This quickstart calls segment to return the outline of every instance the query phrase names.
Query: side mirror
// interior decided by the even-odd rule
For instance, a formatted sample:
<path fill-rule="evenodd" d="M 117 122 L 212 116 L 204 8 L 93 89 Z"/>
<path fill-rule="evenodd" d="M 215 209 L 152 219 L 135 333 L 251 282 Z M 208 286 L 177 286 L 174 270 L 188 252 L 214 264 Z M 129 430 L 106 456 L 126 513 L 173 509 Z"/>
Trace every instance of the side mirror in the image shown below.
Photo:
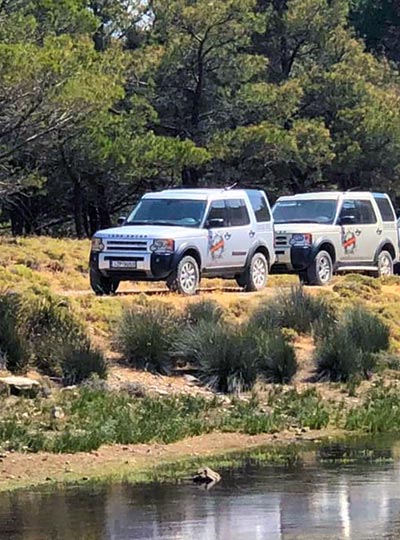
<path fill-rule="evenodd" d="M 225 220 L 222 218 L 214 218 L 206 221 L 205 226 L 207 229 L 211 229 L 221 227 L 223 227 L 225 223 Z"/>
<path fill-rule="evenodd" d="M 355 216 L 353 215 L 347 215 L 349 216 L 344 216 L 339 218 L 339 225 L 350 225 L 355 224 L 356 220 Z"/>
<path fill-rule="evenodd" d="M 117 225 L 120 226 L 124 225 L 126 221 L 126 216 L 120 216 L 117 221 Z"/>

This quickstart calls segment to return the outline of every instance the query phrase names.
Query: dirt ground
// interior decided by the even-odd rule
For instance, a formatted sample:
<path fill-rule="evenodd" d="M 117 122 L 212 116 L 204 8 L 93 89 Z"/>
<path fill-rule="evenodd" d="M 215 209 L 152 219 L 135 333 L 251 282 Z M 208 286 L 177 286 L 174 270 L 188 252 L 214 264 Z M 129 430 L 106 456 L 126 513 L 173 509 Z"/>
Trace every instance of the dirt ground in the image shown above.
<path fill-rule="evenodd" d="M 282 432 L 278 434 L 265 434 L 252 436 L 236 433 L 214 433 L 186 439 L 172 444 L 152 444 L 103 446 L 99 450 L 88 453 L 62 454 L 41 453 L 37 454 L 7 453 L 0 455 L 0 492 L 10 490 L 63 482 L 80 482 L 92 480 L 111 480 L 116 481 L 126 479 L 134 480 L 142 472 L 163 464 L 174 463 L 182 459 L 201 457 L 205 466 L 210 457 L 220 456 L 234 452 L 250 450 L 265 445 L 275 444 L 288 445 L 293 443 L 314 441 L 339 435 L 339 432 L 317 431 L 302 432 L 298 430 Z"/>

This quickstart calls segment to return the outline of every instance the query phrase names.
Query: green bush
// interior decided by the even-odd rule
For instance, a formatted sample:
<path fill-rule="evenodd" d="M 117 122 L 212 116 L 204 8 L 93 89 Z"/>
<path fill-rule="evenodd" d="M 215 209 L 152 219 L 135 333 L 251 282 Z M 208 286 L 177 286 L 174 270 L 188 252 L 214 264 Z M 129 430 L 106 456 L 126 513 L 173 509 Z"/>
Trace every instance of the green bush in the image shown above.
<path fill-rule="evenodd" d="M 376 315 L 372 314 L 362 307 L 356 307 L 345 311 L 340 321 L 319 343 L 316 350 L 317 375 L 321 379 L 328 379 L 332 381 L 347 381 L 353 378 L 367 378 L 376 365 L 378 352 L 389 349 L 389 329 Z"/>
<path fill-rule="evenodd" d="M 63 377 L 61 359 L 65 348 L 82 348 L 89 347 L 89 339 L 84 328 L 72 311 L 66 300 L 49 294 L 27 296 L 21 304 L 20 315 L 21 321 L 20 325 L 21 331 L 26 337 L 30 346 L 33 365 L 40 371 L 48 376 Z"/>
<path fill-rule="evenodd" d="M 343 324 L 346 328 L 349 335 L 352 340 L 358 348 L 365 352 L 372 353 L 377 353 L 381 351 L 388 350 L 390 345 L 390 329 L 378 316 L 370 312 L 366 309 L 360 306 L 355 307 L 345 311 L 343 319 Z"/>
<path fill-rule="evenodd" d="M 184 313 L 184 320 L 189 324 L 193 325 L 198 323 L 202 321 L 206 321 L 216 323 L 222 320 L 224 315 L 224 311 L 220 304 L 213 300 L 209 299 L 202 299 L 202 300 L 190 303 L 186 307 Z"/>
<path fill-rule="evenodd" d="M 297 370 L 297 365 L 296 354 L 293 345 L 280 334 L 272 335 L 264 331 L 259 331 L 252 334 L 256 345 L 256 359 L 258 371 L 267 382 L 285 384 L 291 381 Z"/>
<path fill-rule="evenodd" d="M 105 379 L 107 375 L 107 365 L 106 360 L 102 352 L 93 348 L 88 344 L 82 344 L 77 347 L 69 345 L 65 347 L 62 353 L 61 360 L 62 375 L 64 384 L 69 385 L 73 385 L 78 384 L 90 378 L 91 376 L 96 375 L 101 379 Z"/>
<path fill-rule="evenodd" d="M 117 333 L 116 346 L 130 365 L 138 369 L 148 370 L 153 372 L 166 373 L 170 372 L 172 354 L 176 338 L 179 332 L 181 321 L 175 310 L 163 304 L 152 303 L 147 306 L 135 306 L 125 311 L 122 316 Z"/>
<path fill-rule="evenodd" d="M 196 326 L 187 328 L 181 335 L 176 347 L 179 354 L 189 360 L 197 367 L 200 380 L 209 387 L 220 392 L 230 393 L 243 391 L 251 389 L 256 381 L 257 369 L 255 358 L 255 343 L 243 329 L 237 326 L 222 322 L 216 324 L 202 321 Z"/>
<path fill-rule="evenodd" d="M 256 327 L 268 330 L 272 328 L 280 328 L 284 327 L 293 329 L 300 333 L 311 333 L 316 326 L 326 328 L 332 325 L 334 320 L 334 314 L 332 309 L 324 299 L 320 297 L 315 297 L 305 292 L 303 287 L 292 287 L 289 292 L 280 292 L 276 298 L 261 305 L 250 318 L 250 324 Z"/>
<path fill-rule="evenodd" d="M 21 297 L 17 294 L 4 292 L 0 297 L 0 353 L 2 360 L 2 366 L 13 372 L 20 372 L 25 370 L 28 366 L 30 357 L 28 344 L 26 340 L 19 330 L 18 314 L 20 309 Z"/>
<path fill-rule="evenodd" d="M 318 345 L 315 353 L 317 373 L 318 380 L 329 380 L 333 382 L 348 382 L 352 377 L 363 378 L 367 377 L 369 372 L 374 366 L 374 357 L 370 353 L 366 353 L 359 349 L 352 340 L 347 330 L 342 325 L 333 330 L 325 339 L 321 339 Z"/>

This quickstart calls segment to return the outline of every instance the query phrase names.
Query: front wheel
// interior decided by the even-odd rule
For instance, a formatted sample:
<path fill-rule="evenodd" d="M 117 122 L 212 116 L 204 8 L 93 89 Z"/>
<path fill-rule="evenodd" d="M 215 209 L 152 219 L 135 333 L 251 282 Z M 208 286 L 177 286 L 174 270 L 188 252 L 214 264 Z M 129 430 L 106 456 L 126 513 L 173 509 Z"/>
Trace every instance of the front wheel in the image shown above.
<path fill-rule="evenodd" d="M 262 290 L 266 285 L 268 277 L 269 268 L 267 259 L 262 253 L 258 252 L 253 255 L 253 256 L 248 267 L 244 273 L 237 281 L 239 284 L 243 283 L 244 290 L 247 292 L 253 292 Z"/>
<path fill-rule="evenodd" d="M 324 286 L 329 284 L 332 278 L 333 274 L 333 266 L 332 259 L 329 253 L 325 251 L 320 251 L 316 256 L 310 266 L 306 272 L 306 283 L 313 286 Z"/>
<path fill-rule="evenodd" d="M 93 270 L 90 270 L 90 284 L 92 289 L 97 296 L 110 295 L 116 292 L 118 288 L 120 282 L 117 280 L 113 280 L 110 278 L 108 278 Z"/>
<path fill-rule="evenodd" d="M 200 279 L 200 273 L 197 261 L 192 256 L 184 256 L 180 261 L 175 271 L 167 281 L 167 285 L 170 290 L 187 296 L 196 294 Z"/>
<path fill-rule="evenodd" d="M 388 277 L 393 275 L 394 271 L 394 265 L 393 260 L 391 254 L 387 251 L 383 251 L 379 254 L 378 261 L 378 271 L 374 275 L 377 277 Z"/>

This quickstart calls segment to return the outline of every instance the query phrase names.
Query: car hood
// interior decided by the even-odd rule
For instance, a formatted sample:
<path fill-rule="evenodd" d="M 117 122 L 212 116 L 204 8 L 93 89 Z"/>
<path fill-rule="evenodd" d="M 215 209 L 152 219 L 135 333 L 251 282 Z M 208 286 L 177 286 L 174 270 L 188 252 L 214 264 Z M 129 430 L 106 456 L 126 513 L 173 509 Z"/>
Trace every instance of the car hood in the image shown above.
<path fill-rule="evenodd" d="M 275 224 L 275 230 L 276 234 L 291 234 L 295 233 L 308 234 L 306 233 L 315 234 L 323 234 L 335 231 L 338 229 L 338 226 L 326 224 L 302 223 L 283 223 L 281 224 Z"/>
<path fill-rule="evenodd" d="M 98 231 L 95 235 L 96 237 L 105 238 L 138 238 L 161 239 L 170 238 L 174 239 L 191 237 L 192 238 L 205 236 L 208 232 L 203 229 L 201 229 L 186 227 L 162 226 L 150 225 L 127 225 Z"/>

